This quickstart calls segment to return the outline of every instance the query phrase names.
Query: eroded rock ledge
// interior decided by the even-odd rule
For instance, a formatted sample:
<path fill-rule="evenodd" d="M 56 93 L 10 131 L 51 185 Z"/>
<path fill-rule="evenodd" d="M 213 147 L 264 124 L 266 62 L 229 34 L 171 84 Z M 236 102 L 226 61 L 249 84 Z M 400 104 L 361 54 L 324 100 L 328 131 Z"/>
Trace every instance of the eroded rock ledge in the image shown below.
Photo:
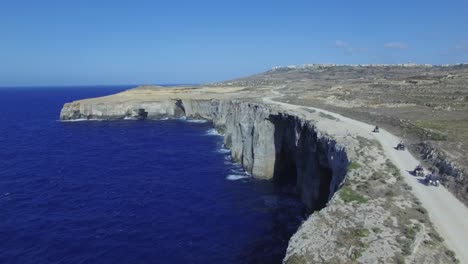
<path fill-rule="evenodd" d="M 271 179 L 295 183 L 302 200 L 307 207 L 312 210 L 323 208 L 343 181 L 349 161 L 345 149 L 334 140 L 318 131 L 314 124 L 295 115 L 259 103 L 236 100 L 216 100 L 168 99 L 163 101 L 149 102 L 89 103 L 78 102 L 65 104 L 60 115 L 61 120 L 88 119 L 112 120 L 121 119 L 144 119 L 179 118 L 184 116 L 188 118 L 211 120 L 216 129 L 223 132 L 225 145 L 231 149 L 233 159 L 242 165 L 246 171 L 255 177 L 263 179 Z"/>

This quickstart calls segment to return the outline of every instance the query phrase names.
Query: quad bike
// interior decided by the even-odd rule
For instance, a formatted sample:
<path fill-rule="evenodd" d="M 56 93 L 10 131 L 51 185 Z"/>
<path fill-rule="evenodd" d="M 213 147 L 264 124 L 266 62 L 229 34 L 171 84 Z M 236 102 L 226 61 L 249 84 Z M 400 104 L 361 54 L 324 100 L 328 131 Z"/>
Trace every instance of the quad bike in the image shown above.
<path fill-rule="evenodd" d="M 373 131 L 375 133 L 379 133 L 379 128 L 380 127 L 376 126 Z"/>
<path fill-rule="evenodd" d="M 418 165 L 414 170 L 413 172 L 415 176 L 424 176 L 424 168 L 422 166 Z"/>
<path fill-rule="evenodd" d="M 440 182 L 439 178 L 433 175 L 427 175 L 425 179 L 426 185 L 432 185 L 438 187 L 440 183 Z"/>
<path fill-rule="evenodd" d="M 396 147 L 397 150 L 405 150 L 405 145 L 403 143 L 399 143 Z"/>

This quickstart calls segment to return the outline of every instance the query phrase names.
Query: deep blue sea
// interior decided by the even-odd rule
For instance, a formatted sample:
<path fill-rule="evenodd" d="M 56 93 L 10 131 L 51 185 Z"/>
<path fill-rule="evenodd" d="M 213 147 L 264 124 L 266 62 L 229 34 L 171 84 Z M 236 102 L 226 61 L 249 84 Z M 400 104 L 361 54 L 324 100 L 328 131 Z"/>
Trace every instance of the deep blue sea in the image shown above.
<path fill-rule="evenodd" d="M 285 253 L 289 237 L 293 234 L 304 217 L 304 208 L 296 198 L 281 192 L 281 188 L 268 181 L 253 180 L 239 166 L 231 162 L 229 151 L 222 148 L 222 137 L 213 132 L 210 124 L 177 120 L 155 121 L 120 121 L 58 122 L 59 113 L 63 103 L 74 100 L 111 94 L 130 88 L 130 86 L 112 87 L 0 88 L 0 263 L 223 263 L 280 263 Z"/>

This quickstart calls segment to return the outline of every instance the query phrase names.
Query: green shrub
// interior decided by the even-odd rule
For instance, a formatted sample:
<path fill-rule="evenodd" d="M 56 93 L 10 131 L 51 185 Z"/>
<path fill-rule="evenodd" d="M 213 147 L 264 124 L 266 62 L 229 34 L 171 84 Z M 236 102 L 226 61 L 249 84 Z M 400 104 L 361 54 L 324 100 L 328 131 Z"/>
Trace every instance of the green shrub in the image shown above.
<path fill-rule="evenodd" d="M 366 203 L 368 200 L 366 198 L 359 194 L 348 186 L 344 186 L 346 187 L 343 187 L 340 193 L 340 196 L 342 200 L 346 203 L 350 203 L 351 202 L 356 201 L 359 203 Z"/>
<path fill-rule="evenodd" d="M 370 233 L 368 229 L 362 228 L 364 229 L 356 229 L 354 232 L 356 236 L 363 237 L 368 237 L 369 233 Z"/>
<path fill-rule="evenodd" d="M 351 162 L 348 166 L 348 171 L 350 171 L 361 168 L 363 166 L 358 163 L 353 161 L 354 162 Z"/>

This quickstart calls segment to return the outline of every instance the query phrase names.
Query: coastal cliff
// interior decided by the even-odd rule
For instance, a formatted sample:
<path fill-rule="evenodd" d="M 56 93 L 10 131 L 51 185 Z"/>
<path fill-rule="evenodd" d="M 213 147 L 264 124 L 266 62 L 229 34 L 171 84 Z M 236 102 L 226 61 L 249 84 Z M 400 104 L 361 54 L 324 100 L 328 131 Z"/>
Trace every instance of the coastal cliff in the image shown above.
<path fill-rule="evenodd" d="M 73 120 L 80 119 L 95 120 L 179 118 L 181 117 L 210 120 L 216 129 L 224 134 L 224 143 L 231 151 L 233 160 L 241 164 L 247 172 L 257 178 L 264 179 L 272 179 L 279 182 L 285 182 L 295 184 L 303 202 L 309 209 L 314 210 L 323 208 L 344 180 L 349 161 L 344 148 L 329 137 L 318 131 L 312 122 L 301 118 L 296 115 L 257 103 L 237 100 L 216 100 L 168 99 L 160 101 L 139 103 L 118 103 L 114 104 L 92 103 L 69 103 L 64 105 L 60 116 L 61 120 Z"/>
<path fill-rule="evenodd" d="M 268 86 L 263 90 L 252 92 L 241 87 L 218 87 L 180 88 L 141 87 L 106 97 L 86 99 L 64 104 L 59 118 L 64 121 L 79 120 L 125 120 L 180 118 L 209 120 L 218 131 L 224 135 L 224 143 L 231 151 L 232 158 L 254 177 L 294 186 L 302 202 L 313 212 L 291 238 L 283 262 L 288 263 L 407 263 L 455 263 L 454 253 L 448 250 L 432 225 L 425 210 L 410 191 L 411 187 L 406 184 L 399 171 L 388 158 L 368 128 L 352 125 L 339 117 L 307 107 L 271 101 L 272 96 L 281 96 Z"/>

